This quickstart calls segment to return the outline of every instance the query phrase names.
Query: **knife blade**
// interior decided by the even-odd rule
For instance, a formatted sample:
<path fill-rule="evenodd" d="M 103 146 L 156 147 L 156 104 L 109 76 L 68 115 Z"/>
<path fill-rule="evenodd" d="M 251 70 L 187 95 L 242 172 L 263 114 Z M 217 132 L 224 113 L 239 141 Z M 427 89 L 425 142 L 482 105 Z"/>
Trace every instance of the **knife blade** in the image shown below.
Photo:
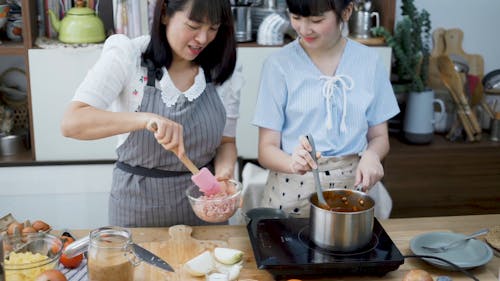
<path fill-rule="evenodd" d="M 173 268 L 165 261 L 151 252 L 142 247 L 137 244 L 133 243 L 132 245 L 134 253 L 135 253 L 138 258 L 142 261 L 157 267 L 164 270 L 172 272 L 175 272 Z"/>

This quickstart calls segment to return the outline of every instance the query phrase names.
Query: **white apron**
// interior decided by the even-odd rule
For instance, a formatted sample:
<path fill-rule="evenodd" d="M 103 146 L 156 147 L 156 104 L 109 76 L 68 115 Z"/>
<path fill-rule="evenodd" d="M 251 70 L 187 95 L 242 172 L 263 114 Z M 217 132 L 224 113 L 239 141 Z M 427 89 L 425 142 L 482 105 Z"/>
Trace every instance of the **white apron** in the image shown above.
<path fill-rule="evenodd" d="M 281 209 L 295 217 L 309 217 L 310 208 L 309 197 L 315 190 L 313 173 L 309 172 L 303 175 L 280 173 L 271 171 L 269 174 L 261 203 L 261 207 L 269 207 Z M 323 157 L 318 160 L 318 167 L 321 185 L 323 190 L 334 189 L 354 189 L 355 174 L 359 159 L 359 155 L 349 155 L 341 157 Z M 388 219 L 392 208 L 392 201 L 390 196 L 383 184 L 379 181 L 366 193 L 375 200 L 375 216 L 380 219 Z"/>

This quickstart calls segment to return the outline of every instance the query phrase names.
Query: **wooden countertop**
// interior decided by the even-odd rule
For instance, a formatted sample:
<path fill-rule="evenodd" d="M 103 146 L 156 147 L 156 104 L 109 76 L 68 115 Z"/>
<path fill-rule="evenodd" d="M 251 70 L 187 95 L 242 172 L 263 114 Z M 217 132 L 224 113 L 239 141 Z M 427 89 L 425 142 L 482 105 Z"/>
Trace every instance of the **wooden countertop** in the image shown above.
<path fill-rule="evenodd" d="M 482 228 L 492 227 L 500 223 L 500 214 L 493 214 L 489 215 L 459 216 L 392 219 L 381 221 L 382 225 L 404 256 L 411 253 L 408 242 L 415 236 L 422 233 L 433 231 L 450 231 L 462 233 L 471 233 Z M 251 246 L 245 226 L 239 225 L 237 226 L 204 226 L 192 227 L 193 231 L 191 235 L 196 240 L 207 240 L 220 241 L 233 248 L 239 249 L 245 252 L 244 267 L 240 274 L 240 280 L 251 280 L 266 281 L 274 279 L 267 271 L 257 269 Z M 382 277 L 374 277 L 346 276 L 339 280 L 377 280 L 400 281 L 405 273 L 411 269 L 418 268 L 426 270 L 432 274 L 434 278 L 444 275 L 450 276 L 454 281 L 471 280 L 461 273 L 442 270 L 434 267 L 419 259 L 406 259 L 404 264 L 400 266 L 398 270 L 390 272 Z M 169 228 L 131 228 L 134 241 L 159 254 L 151 245 L 155 243 L 169 240 Z M 488 264 L 470 271 L 481 281 L 499 281 L 500 258 L 495 256 Z M 151 271 L 156 271 L 147 265 L 140 265 L 136 271 L 136 280 L 151 280 L 162 277 L 161 274 L 166 275 L 171 273 L 158 273 L 152 275 Z M 89 230 L 71 230 L 76 237 L 81 237 L 88 234 Z M 332 277 L 315 279 L 301 279 L 305 281 L 310 280 L 323 281 L 332 280 Z M 164 276 L 163 280 L 184 280 L 184 278 L 175 277 L 171 278 Z M 169 261 L 169 256 L 166 254 L 162 257 Z M 192 280 L 204 280 L 203 278 Z M 145 274 L 146 270 L 150 273 Z"/>

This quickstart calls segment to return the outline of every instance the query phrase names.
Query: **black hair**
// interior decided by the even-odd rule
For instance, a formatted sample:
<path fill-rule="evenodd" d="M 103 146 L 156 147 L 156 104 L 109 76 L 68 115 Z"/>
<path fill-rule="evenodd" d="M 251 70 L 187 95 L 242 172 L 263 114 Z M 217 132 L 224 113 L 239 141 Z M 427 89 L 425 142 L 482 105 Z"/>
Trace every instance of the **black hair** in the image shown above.
<path fill-rule="evenodd" d="M 289 12 L 293 14 L 299 15 L 305 17 L 314 16 L 318 16 L 328 11 L 333 10 L 338 18 L 342 19 L 341 14 L 344 9 L 349 5 L 352 0 L 286 0 Z"/>
<path fill-rule="evenodd" d="M 190 11 L 189 18 L 195 21 L 202 22 L 207 21 L 212 24 L 220 24 L 215 39 L 195 58 L 194 63 L 202 67 L 205 73 L 210 76 L 211 80 L 216 84 L 221 84 L 229 78 L 230 78 L 235 68 L 236 60 L 236 43 L 234 29 L 234 24 L 230 4 L 228 0 L 158 0 L 156 4 L 153 21 L 150 34 L 152 39 L 143 55 L 143 59 L 150 59 L 157 68 L 164 66 L 168 69 L 172 62 L 173 56 L 171 47 L 168 42 L 166 36 L 166 25 L 161 21 L 164 16 L 171 17 L 175 12 L 182 11 L 190 6 Z"/>

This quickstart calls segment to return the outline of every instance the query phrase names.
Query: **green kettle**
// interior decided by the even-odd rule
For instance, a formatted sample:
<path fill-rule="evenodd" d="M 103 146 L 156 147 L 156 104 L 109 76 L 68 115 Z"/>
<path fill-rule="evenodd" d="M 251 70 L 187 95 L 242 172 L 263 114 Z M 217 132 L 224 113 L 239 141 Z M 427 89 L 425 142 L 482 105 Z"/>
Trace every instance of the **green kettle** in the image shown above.
<path fill-rule="evenodd" d="M 61 21 L 60 21 L 53 11 L 49 10 L 48 11 L 52 27 L 58 32 L 58 38 L 61 42 L 68 43 L 97 43 L 105 41 L 105 35 L 104 26 L 102 20 L 96 15 L 94 10 L 86 7 L 84 7 L 84 1 L 76 1 L 76 7 L 70 9 Z"/>

